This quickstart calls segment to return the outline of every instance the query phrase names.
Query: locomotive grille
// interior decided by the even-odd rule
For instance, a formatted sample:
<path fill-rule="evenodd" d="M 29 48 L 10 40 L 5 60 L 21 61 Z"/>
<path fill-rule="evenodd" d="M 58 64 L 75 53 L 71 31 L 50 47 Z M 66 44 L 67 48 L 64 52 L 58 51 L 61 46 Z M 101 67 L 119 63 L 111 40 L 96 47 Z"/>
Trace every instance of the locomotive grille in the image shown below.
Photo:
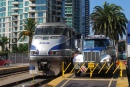
<path fill-rule="evenodd" d="M 84 52 L 85 61 L 90 62 L 98 62 L 100 59 L 99 60 L 100 56 L 100 52 Z"/>

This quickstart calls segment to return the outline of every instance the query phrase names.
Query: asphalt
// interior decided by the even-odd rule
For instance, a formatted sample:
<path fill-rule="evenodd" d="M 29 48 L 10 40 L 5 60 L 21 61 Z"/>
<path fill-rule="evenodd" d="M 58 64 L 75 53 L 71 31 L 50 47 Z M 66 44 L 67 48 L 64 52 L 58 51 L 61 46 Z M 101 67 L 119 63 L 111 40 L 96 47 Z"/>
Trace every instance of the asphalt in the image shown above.
<path fill-rule="evenodd" d="M 64 77 L 61 76 L 44 85 L 42 87 L 61 87 L 62 86 L 62 87 L 64 87 L 64 84 L 66 84 L 66 83 L 71 83 L 71 81 L 73 79 L 69 78 L 69 79 L 67 79 L 68 80 L 63 83 L 64 80 L 69 77 L 73 75 L 69 73 L 69 74 L 65 74 Z M 115 80 L 115 85 L 113 86 L 112 87 L 129 87 L 129 85 L 128 85 L 128 78 L 127 79 L 126 66 L 125 65 L 122 66 L 122 76 L 120 76 Z M 80 83 L 81 79 L 79 78 L 79 80 L 77 81 L 78 84 L 77 85 L 82 83 Z M 71 85 L 67 86 L 68 87 L 71 86 L 72 87 Z M 106 87 L 106 86 L 102 86 L 102 87 Z M 58 85 L 61 84 L 61 86 Z M 108 87 L 109 87 L 109 84 L 108 84 Z M 88 87 L 88 86 L 85 86 L 85 87 Z M 89 87 L 91 87 L 90 85 Z M 98 81 L 98 78 L 97 81 Z M 96 86 L 93 86 L 96 87 Z M 83 80 L 82 81 L 83 81 Z M 89 84 L 89 83 L 88 84 Z M 74 86 L 73 86 L 74 87 Z M 76 87 L 77 87 L 77 86 Z M 99 87 L 100 87 L 100 86 Z M 111 87 L 111 86 L 110 87 Z"/>

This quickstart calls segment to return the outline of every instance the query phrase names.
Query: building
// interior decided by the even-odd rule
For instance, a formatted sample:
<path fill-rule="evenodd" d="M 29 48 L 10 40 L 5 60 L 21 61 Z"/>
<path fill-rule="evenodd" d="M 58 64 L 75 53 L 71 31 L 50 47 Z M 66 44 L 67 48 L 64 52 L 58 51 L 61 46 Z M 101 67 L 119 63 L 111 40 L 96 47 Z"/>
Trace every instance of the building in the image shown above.
<path fill-rule="evenodd" d="M 65 9 L 64 9 L 65 11 L 65 15 L 64 16 L 66 24 L 70 26 L 71 27 L 73 27 L 72 24 L 73 11 L 72 8 L 72 0 L 65 0 Z"/>
<path fill-rule="evenodd" d="M 62 0 L 0 0 L 0 37 L 8 36 L 6 37 L 9 38 L 10 38 L 10 43 L 8 45 L 8 49 L 9 47 L 11 51 L 13 46 L 17 47 L 19 44 L 28 43 L 28 38 L 27 38 L 24 40 L 20 39 L 18 42 L 18 39 L 19 31 L 23 31 L 24 29 L 23 25 L 22 27 L 23 21 L 24 19 L 29 18 L 35 18 L 36 21 L 38 21 L 38 23 L 52 22 L 56 22 L 61 21 L 62 7 Z"/>
<path fill-rule="evenodd" d="M 89 0 L 80 0 L 81 2 L 80 10 L 81 8 L 80 15 L 81 13 L 80 18 L 80 31 L 84 37 L 85 36 L 86 36 L 90 34 L 90 30 L 89 21 L 89 13 L 90 15 L 89 11 L 90 7 L 89 9 Z"/>
<path fill-rule="evenodd" d="M 71 27 L 72 27 L 78 31 L 78 32 L 82 33 L 83 37 L 84 36 L 88 35 L 90 31 L 89 28 L 89 0 L 65 0 L 65 17 L 64 15 L 65 19 L 66 24 L 67 24 Z"/>

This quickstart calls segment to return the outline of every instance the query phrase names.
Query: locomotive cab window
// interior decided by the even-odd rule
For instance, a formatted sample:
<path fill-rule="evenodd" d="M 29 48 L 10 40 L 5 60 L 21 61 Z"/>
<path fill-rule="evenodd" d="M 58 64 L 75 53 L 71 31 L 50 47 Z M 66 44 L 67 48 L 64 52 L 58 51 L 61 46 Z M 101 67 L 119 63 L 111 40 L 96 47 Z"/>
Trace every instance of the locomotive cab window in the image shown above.
<path fill-rule="evenodd" d="M 50 27 L 45 27 L 41 28 L 37 28 L 35 32 L 35 35 L 62 35 L 64 31 L 64 28 Z"/>
<path fill-rule="evenodd" d="M 65 34 L 65 35 L 68 39 L 70 37 L 69 34 L 70 36 L 69 32 L 70 34 L 69 29 L 66 29 Z"/>

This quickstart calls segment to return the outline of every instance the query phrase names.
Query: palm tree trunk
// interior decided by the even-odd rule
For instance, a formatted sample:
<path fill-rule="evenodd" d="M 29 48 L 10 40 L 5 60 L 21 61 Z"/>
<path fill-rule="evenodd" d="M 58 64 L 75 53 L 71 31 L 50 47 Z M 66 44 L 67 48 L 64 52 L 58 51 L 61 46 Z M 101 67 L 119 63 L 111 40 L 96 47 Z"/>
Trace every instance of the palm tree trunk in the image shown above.
<path fill-rule="evenodd" d="M 4 45 L 2 45 L 2 50 L 4 53 Z"/>
<path fill-rule="evenodd" d="M 28 58 L 30 58 L 30 50 L 31 42 L 31 38 L 29 36 L 29 40 L 28 49 Z"/>

